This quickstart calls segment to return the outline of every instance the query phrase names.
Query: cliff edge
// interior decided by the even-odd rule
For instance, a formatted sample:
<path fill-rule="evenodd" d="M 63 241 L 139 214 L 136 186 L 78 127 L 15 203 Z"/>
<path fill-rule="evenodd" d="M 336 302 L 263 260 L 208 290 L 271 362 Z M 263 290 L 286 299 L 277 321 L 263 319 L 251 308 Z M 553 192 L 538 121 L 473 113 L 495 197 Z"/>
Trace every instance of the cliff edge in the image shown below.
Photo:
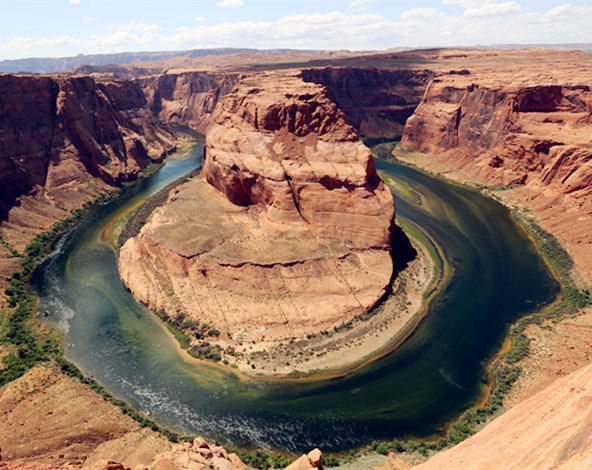
<path fill-rule="evenodd" d="M 412 161 L 422 167 L 462 181 L 486 185 L 511 206 L 524 207 L 536 217 L 544 229 L 554 234 L 572 255 L 582 281 L 592 285 L 592 242 L 589 236 L 592 225 L 590 210 L 592 198 L 592 145 L 590 139 L 590 126 L 592 122 L 592 60 L 589 54 L 576 51 L 565 52 L 524 50 L 508 53 L 490 52 L 490 60 L 465 60 L 465 69 L 443 73 L 431 81 L 420 104 L 407 122 L 401 145 L 425 155 L 412 157 Z"/>
<path fill-rule="evenodd" d="M 175 136 L 148 112 L 145 96 L 138 85 L 128 81 L 98 80 L 88 77 L 0 75 L 0 217 L 2 238 L 16 249 L 23 249 L 35 234 L 48 228 L 59 219 L 67 217 L 68 212 L 112 189 L 122 182 L 134 179 L 149 163 L 162 161 L 166 154 L 175 150 Z"/>

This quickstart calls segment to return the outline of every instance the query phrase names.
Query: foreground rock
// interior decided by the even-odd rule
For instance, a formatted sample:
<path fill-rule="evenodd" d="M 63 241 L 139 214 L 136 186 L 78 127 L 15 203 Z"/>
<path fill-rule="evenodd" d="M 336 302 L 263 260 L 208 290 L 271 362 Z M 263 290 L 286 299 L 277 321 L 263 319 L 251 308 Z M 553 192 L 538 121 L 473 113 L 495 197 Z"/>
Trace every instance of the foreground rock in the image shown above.
<path fill-rule="evenodd" d="M 311 470 L 318 469 L 322 468 L 322 453 L 319 449 L 315 448 L 307 454 L 303 455 L 288 466 L 285 470 Z"/>
<path fill-rule="evenodd" d="M 45 470 L 58 469 L 115 470 L 153 468 L 159 470 L 188 469 L 235 470 L 246 470 L 246 465 L 234 454 L 228 453 L 221 447 L 208 444 L 203 438 L 197 438 L 191 443 L 173 444 L 161 435 L 147 428 L 142 428 L 118 407 L 108 402 L 101 396 L 77 380 L 62 375 L 55 365 L 49 364 L 35 367 L 22 377 L 0 389 L 0 469 Z"/>
<path fill-rule="evenodd" d="M 418 466 L 416 470 L 425 470 L 436 469 L 440 470 L 466 468 L 486 470 L 503 468 L 508 470 L 581 469 L 592 467 L 592 437 L 590 430 L 592 423 L 592 414 L 589 409 L 592 398 L 592 365 L 588 365 L 578 372 L 559 380 L 490 423 L 482 431 L 451 449 L 437 455 L 425 464 Z"/>
<path fill-rule="evenodd" d="M 244 77 L 238 85 L 218 106 L 207 134 L 202 179 L 198 178 L 176 189 L 165 206 L 155 211 L 138 236 L 127 241 L 121 250 L 119 262 L 122 279 L 140 301 L 157 311 L 165 311 L 171 319 L 181 314 L 186 320 L 215 326 L 220 340 L 248 341 L 281 340 L 314 334 L 337 327 L 368 311 L 379 302 L 388 290 L 393 272 L 390 245 L 395 207 L 390 192 L 377 175 L 370 152 L 359 140 L 357 134 L 320 86 L 303 82 L 294 75 L 271 73 Z"/>

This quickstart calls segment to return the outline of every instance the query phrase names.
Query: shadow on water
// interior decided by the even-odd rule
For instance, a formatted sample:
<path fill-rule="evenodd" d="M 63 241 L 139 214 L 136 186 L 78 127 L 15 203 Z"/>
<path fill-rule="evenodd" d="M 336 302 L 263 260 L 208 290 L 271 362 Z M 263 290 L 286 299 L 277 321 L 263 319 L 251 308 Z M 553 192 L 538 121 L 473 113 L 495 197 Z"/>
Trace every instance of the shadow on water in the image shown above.
<path fill-rule="evenodd" d="M 393 231 L 391 247 L 393 255 L 393 264 L 395 273 L 399 273 L 403 271 L 408 267 L 410 262 L 416 259 L 418 252 L 412 245 L 410 240 L 403 230 L 403 229 L 395 225 Z"/>

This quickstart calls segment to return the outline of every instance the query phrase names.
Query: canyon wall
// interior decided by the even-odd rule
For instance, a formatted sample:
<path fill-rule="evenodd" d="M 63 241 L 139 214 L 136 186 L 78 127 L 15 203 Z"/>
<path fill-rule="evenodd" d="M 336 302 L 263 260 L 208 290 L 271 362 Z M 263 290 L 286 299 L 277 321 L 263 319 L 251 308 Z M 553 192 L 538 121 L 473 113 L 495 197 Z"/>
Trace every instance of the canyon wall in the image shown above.
<path fill-rule="evenodd" d="M 325 86 L 331 98 L 347 116 L 348 120 L 357 130 L 361 137 L 368 139 L 398 138 L 402 135 L 407 118 L 411 116 L 421 101 L 427 84 L 436 74 L 430 70 L 396 69 L 369 67 L 326 67 L 302 70 L 302 78 L 306 81 L 320 84 Z"/>
<path fill-rule="evenodd" d="M 455 179 L 487 186 L 510 205 L 521 207 L 532 213 L 546 230 L 554 234 L 569 251 L 577 266 L 576 276 L 585 284 L 592 285 L 592 241 L 589 236 L 592 226 L 592 142 L 589 135 L 592 122 L 592 70 L 584 65 L 589 62 L 588 55 L 568 54 L 574 62 L 550 72 L 545 80 L 537 79 L 538 69 L 483 71 L 441 74 L 431 82 L 421 103 L 407 122 L 400 146 L 425 154 L 405 157 L 423 167 Z"/>
<path fill-rule="evenodd" d="M 445 75 L 433 81 L 427 89 L 425 97 L 412 117 L 408 120 L 402 140 L 402 145 L 427 154 L 436 154 L 438 159 L 446 158 L 454 167 L 463 168 L 476 180 L 498 185 L 521 184 L 535 180 L 544 185 L 552 185 L 560 194 L 583 190 L 589 191 L 592 174 L 592 146 L 589 136 L 589 127 L 592 122 L 592 95 L 589 85 L 551 85 L 513 86 L 507 83 L 493 85 L 480 85 L 478 77 Z"/>
<path fill-rule="evenodd" d="M 96 197 L 124 181 L 132 180 L 151 162 L 159 162 L 175 148 L 175 138 L 165 127 L 152 117 L 142 90 L 138 85 L 128 81 L 98 81 L 88 77 L 41 76 L 17 76 L 1 75 L 0 80 L 0 217 L 2 238 L 18 250 L 29 242 L 33 234 L 49 227 L 58 219 L 67 216 L 67 212 Z"/>
<path fill-rule="evenodd" d="M 208 126 L 219 99 L 230 91 L 239 78 L 238 74 L 229 73 L 192 72 L 170 73 L 137 79 L 146 97 L 148 105 L 153 115 L 164 121 L 178 122 L 198 130 L 204 134 Z"/>
<path fill-rule="evenodd" d="M 393 270 L 390 248 L 394 209 L 391 193 L 377 175 L 370 151 L 360 142 L 357 133 L 321 86 L 302 82 L 295 73 L 277 73 L 244 75 L 232 91 L 218 104 L 207 133 L 202 176 L 174 190 L 165 205 L 155 211 L 138 236 L 127 241 L 120 251 L 120 269 L 124 282 L 138 299 L 153 309 L 166 312 L 172 319 L 181 312 L 194 321 L 215 325 L 220 330 L 220 341 L 273 341 L 305 336 L 336 327 L 371 309 L 388 291 Z"/>

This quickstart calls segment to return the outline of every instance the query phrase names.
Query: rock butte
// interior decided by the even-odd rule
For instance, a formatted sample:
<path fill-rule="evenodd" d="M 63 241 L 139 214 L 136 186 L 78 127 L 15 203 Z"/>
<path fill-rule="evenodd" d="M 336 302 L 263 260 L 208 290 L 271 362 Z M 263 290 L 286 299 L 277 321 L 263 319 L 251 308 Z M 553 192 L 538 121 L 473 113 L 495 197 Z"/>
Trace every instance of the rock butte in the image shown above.
<path fill-rule="evenodd" d="M 155 211 L 138 236 L 128 240 L 120 250 L 119 264 L 122 278 L 135 297 L 152 309 L 165 312 L 172 318 L 181 313 L 190 319 L 214 326 L 221 331 L 221 340 L 270 340 L 300 337 L 339 326 L 366 312 L 378 303 L 388 290 L 393 272 L 390 245 L 394 214 L 394 203 L 390 192 L 377 175 L 371 153 L 360 141 L 356 132 L 320 85 L 304 82 L 293 73 L 262 73 L 244 76 L 219 103 L 207 132 L 202 175 L 174 190 L 165 205 Z"/>

